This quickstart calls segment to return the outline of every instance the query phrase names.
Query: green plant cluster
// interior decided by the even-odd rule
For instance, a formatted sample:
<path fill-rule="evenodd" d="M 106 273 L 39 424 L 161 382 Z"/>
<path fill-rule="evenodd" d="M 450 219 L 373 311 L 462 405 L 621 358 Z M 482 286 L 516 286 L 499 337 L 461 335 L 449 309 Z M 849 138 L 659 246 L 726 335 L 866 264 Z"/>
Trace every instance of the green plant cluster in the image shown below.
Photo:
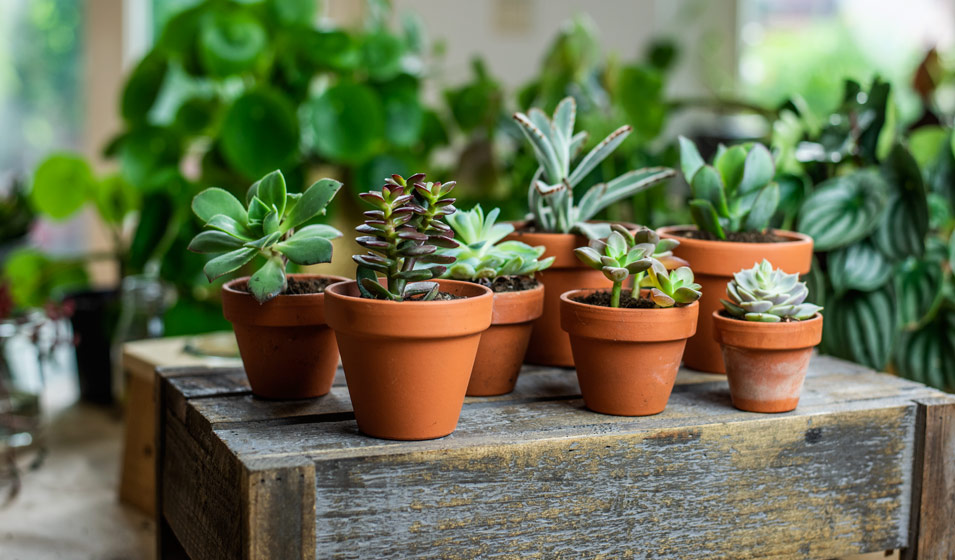
<path fill-rule="evenodd" d="M 235 271 L 247 264 L 258 254 L 265 258 L 265 262 L 249 279 L 247 287 L 261 305 L 285 291 L 287 287 L 286 265 L 289 261 L 302 266 L 330 262 L 332 257 L 332 240 L 343 235 L 336 228 L 322 224 L 304 225 L 317 216 L 326 214 L 326 207 L 341 187 L 341 183 L 331 179 L 320 179 L 303 193 L 288 193 L 284 177 L 277 169 L 252 184 L 246 195 L 246 207 L 228 191 L 218 188 L 209 188 L 199 193 L 192 201 L 192 210 L 208 229 L 196 235 L 187 248 L 192 252 L 219 255 L 205 263 L 204 272 L 210 282 Z"/>
<path fill-rule="evenodd" d="M 423 301 L 433 300 L 438 294 L 439 284 L 427 280 L 441 277 L 455 257 L 437 252 L 439 247 L 454 248 L 458 246 L 452 229 L 442 220 L 455 212 L 454 199 L 448 196 L 455 186 L 455 182 L 425 182 L 425 173 L 418 173 L 405 179 L 399 175 L 390 176 L 380 191 L 372 190 L 359 196 L 374 209 L 364 213 L 367 220 L 355 230 L 363 235 L 355 241 L 370 252 L 352 257 L 358 265 L 356 277 L 362 296 L 367 298 L 401 301 L 416 295 Z M 387 285 L 379 284 L 377 277 L 379 273 L 387 279 Z"/>
<path fill-rule="evenodd" d="M 788 274 L 780 269 L 774 269 L 770 262 L 766 259 L 752 268 L 737 272 L 727 286 L 728 299 L 719 299 L 725 309 L 731 316 L 755 322 L 778 322 L 786 320 L 802 321 L 814 317 L 822 308 L 813 304 L 804 302 L 809 292 L 805 282 L 799 282 L 799 274 Z"/>
<path fill-rule="evenodd" d="M 474 282 L 490 285 L 497 278 L 509 276 L 532 276 L 537 272 L 547 269 L 554 261 L 555 257 L 541 258 L 546 248 L 542 246 L 534 247 L 515 240 L 503 241 L 505 237 L 514 231 L 514 226 L 506 223 L 495 223 L 501 210 L 496 207 L 485 215 L 481 206 L 477 205 L 469 211 L 459 211 L 447 217 L 448 222 L 461 244 L 455 248 L 440 250 L 440 253 L 452 256 L 456 259 L 445 273 L 443 277 Z"/>

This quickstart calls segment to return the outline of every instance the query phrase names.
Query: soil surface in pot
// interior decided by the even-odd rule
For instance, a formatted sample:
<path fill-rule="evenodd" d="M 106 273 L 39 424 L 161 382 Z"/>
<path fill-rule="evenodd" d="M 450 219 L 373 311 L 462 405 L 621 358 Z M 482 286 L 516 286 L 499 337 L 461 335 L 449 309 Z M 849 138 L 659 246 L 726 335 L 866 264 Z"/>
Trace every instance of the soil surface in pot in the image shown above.
<path fill-rule="evenodd" d="M 673 232 L 674 235 L 694 239 L 710 241 L 722 241 L 744 243 L 775 243 L 793 241 L 772 233 L 756 232 L 726 232 L 726 240 L 721 239 L 707 231 L 691 229 Z"/>
<path fill-rule="evenodd" d="M 606 307 L 611 307 L 610 303 L 612 295 L 610 291 L 594 292 L 583 297 L 573 298 L 575 302 L 591 305 Z M 620 308 L 655 308 L 656 306 L 652 300 L 643 297 L 637 298 L 632 297 L 629 291 L 622 291 L 620 299 Z"/>
<path fill-rule="evenodd" d="M 473 282 L 487 287 L 496 293 L 505 292 L 517 292 L 535 289 L 540 283 L 535 278 L 527 276 L 503 276 L 496 278 L 492 283 L 480 282 Z"/>
<path fill-rule="evenodd" d="M 328 286 L 341 281 L 337 279 L 323 278 L 310 278 L 300 279 L 289 276 L 287 279 L 287 288 L 279 295 L 298 295 L 319 294 L 323 293 Z M 247 282 L 233 286 L 238 290 L 250 293 Z"/>
<path fill-rule="evenodd" d="M 729 319 L 746 322 L 747 319 L 735 316 L 730 314 L 724 310 L 719 312 L 719 316 Z M 790 323 L 799 322 L 799 321 L 790 317 L 781 319 L 780 323 Z"/>

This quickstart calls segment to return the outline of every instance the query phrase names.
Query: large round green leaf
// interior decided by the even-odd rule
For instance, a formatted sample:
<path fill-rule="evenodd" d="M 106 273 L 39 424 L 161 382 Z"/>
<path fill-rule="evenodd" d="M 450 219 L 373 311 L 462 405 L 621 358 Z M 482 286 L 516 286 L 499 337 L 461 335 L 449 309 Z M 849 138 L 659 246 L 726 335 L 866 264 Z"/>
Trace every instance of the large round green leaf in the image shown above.
<path fill-rule="evenodd" d="M 270 6 L 277 19 L 281 24 L 297 26 L 309 26 L 314 22 L 318 6 L 317 0 L 270 0 Z"/>
<path fill-rule="evenodd" d="M 133 186 L 145 192 L 149 192 L 164 188 L 164 182 L 168 177 L 168 173 L 163 173 L 169 169 L 177 169 L 182 147 L 180 137 L 172 129 L 148 125 L 137 128 L 124 135 L 119 146 L 120 163 L 123 175 Z"/>
<path fill-rule="evenodd" d="M 424 122 L 424 112 L 415 90 L 401 89 L 393 92 L 385 92 L 384 97 L 385 125 L 385 136 L 391 144 L 400 147 L 408 147 L 417 143 L 421 136 Z"/>
<path fill-rule="evenodd" d="M 850 292 L 841 298 L 834 304 L 830 303 L 827 309 L 825 329 L 836 329 L 835 338 L 841 346 L 837 354 L 877 370 L 882 370 L 886 366 L 894 344 L 897 330 L 895 303 L 890 284 L 881 289 L 870 292 Z"/>
<path fill-rule="evenodd" d="M 332 87 L 310 103 L 310 122 L 314 143 L 319 154 L 332 160 L 348 163 L 359 163 L 371 157 L 379 148 L 385 130 L 384 113 L 381 101 L 376 93 L 367 86 L 353 83 L 343 83 Z"/>
<path fill-rule="evenodd" d="M 892 265 L 880 252 L 867 241 L 863 241 L 834 251 L 828 257 L 828 273 L 833 287 L 838 295 L 852 289 L 863 291 L 871 291 L 879 288 L 887 282 L 892 273 Z"/>
<path fill-rule="evenodd" d="M 95 193 L 96 181 L 86 160 L 74 155 L 61 153 L 52 155 L 42 162 L 36 170 L 30 195 L 31 202 L 36 210 L 55 220 L 65 219 L 78 210 Z"/>
<path fill-rule="evenodd" d="M 326 31 L 310 30 L 304 30 L 294 35 L 296 44 L 300 50 L 301 56 L 318 69 L 345 70 L 355 69 L 359 62 L 359 51 L 351 36 L 343 30 L 330 30 Z"/>
<path fill-rule="evenodd" d="M 214 121 L 219 110 L 220 105 L 217 99 L 201 97 L 193 97 L 184 101 L 177 110 L 174 119 L 174 126 L 187 135 L 198 135 L 203 133 Z"/>
<path fill-rule="evenodd" d="M 362 66 L 367 72 L 369 76 L 377 80 L 388 80 L 398 75 L 401 71 L 401 60 L 405 46 L 401 39 L 384 31 L 366 35 L 361 47 L 361 56 Z"/>
<path fill-rule="evenodd" d="M 205 77 L 199 53 L 199 37 L 208 8 L 209 4 L 204 3 L 182 11 L 171 18 L 164 28 L 157 45 L 175 59 L 179 61 L 185 71 L 192 76 Z"/>
<path fill-rule="evenodd" d="M 217 12 L 203 20 L 199 38 L 199 52 L 203 65 L 209 74 L 219 77 L 223 77 L 240 73 L 252 69 L 266 48 L 268 40 L 266 31 L 254 16 L 241 10 L 230 12 Z"/>
<path fill-rule="evenodd" d="M 880 175 L 875 170 L 867 170 L 828 180 L 818 186 L 816 191 L 809 196 L 801 208 L 798 221 L 798 230 L 813 237 L 815 251 L 826 251 L 849 245 L 867 236 L 878 225 L 880 216 L 885 206 L 886 185 Z"/>
<path fill-rule="evenodd" d="M 894 364 L 898 373 L 905 377 L 948 391 L 955 390 L 955 314 L 948 313 L 916 332 L 903 332 L 895 354 Z"/>
<path fill-rule="evenodd" d="M 168 61 L 160 51 L 153 51 L 144 57 L 133 71 L 123 89 L 121 103 L 121 113 L 124 119 L 132 123 L 144 123 L 158 96 L 166 75 L 168 67 Z"/>
<path fill-rule="evenodd" d="M 626 66 L 620 71 L 618 85 L 618 98 L 636 135 L 642 138 L 655 138 L 662 130 L 668 111 L 663 95 L 663 78 L 661 72 L 653 67 L 637 65 Z"/>
<path fill-rule="evenodd" d="M 913 258 L 909 258 L 899 266 L 894 279 L 897 298 L 899 320 L 903 328 L 911 327 L 925 320 L 926 316 L 932 309 L 937 299 L 942 295 L 943 283 L 942 263 L 934 260 L 921 260 Z"/>
<path fill-rule="evenodd" d="M 228 162 L 251 180 L 256 179 L 291 162 L 299 148 L 299 127 L 294 108 L 282 94 L 271 90 L 260 89 L 247 92 L 233 102 L 224 117 L 220 139 L 223 153 Z"/>
<path fill-rule="evenodd" d="M 140 207 L 140 193 L 119 174 L 111 174 L 97 182 L 93 198 L 100 216 L 105 223 L 117 225 L 121 224 L 126 215 Z"/>

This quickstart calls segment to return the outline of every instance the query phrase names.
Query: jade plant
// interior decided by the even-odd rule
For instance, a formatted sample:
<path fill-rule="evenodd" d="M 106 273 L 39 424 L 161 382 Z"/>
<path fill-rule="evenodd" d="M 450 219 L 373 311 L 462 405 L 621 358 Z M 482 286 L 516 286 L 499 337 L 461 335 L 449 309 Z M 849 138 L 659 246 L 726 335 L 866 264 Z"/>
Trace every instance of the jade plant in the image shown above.
<path fill-rule="evenodd" d="M 341 183 L 331 179 L 320 179 L 303 193 L 287 193 L 284 175 L 277 170 L 266 175 L 248 189 L 245 206 L 227 190 L 213 187 L 206 189 L 195 196 L 192 202 L 192 210 L 204 223 L 207 229 L 194 237 L 188 248 L 193 252 L 219 254 L 207 262 L 203 270 L 210 282 L 242 267 L 260 254 L 266 261 L 249 279 L 248 288 L 259 303 L 265 303 L 287 289 L 286 265 L 290 261 L 299 265 L 308 265 L 330 262 L 332 257 L 332 240 L 343 235 L 336 228 L 322 224 L 303 225 L 326 211 L 326 207 L 341 187 Z"/>
<path fill-rule="evenodd" d="M 454 199 L 449 196 L 456 182 L 425 182 L 425 173 L 418 173 L 406 179 L 399 175 L 392 175 L 380 191 L 374 190 L 358 195 L 375 209 L 363 213 L 367 220 L 355 230 L 363 235 L 355 239 L 358 244 L 370 251 L 366 254 L 352 256 L 358 266 L 356 279 L 362 296 L 366 298 L 402 301 L 414 296 L 423 301 L 433 300 L 438 294 L 438 284 L 429 280 L 441 277 L 455 260 L 454 256 L 437 253 L 439 247 L 450 249 L 458 246 L 453 230 L 441 220 L 455 212 Z M 377 278 L 379 274 L 386 278 L 387 286 L 380 284 Z"/>
<path fill-rule="evenodd" d="M 655 255 L 666 255 L 674 247 L 673 240 L 661 240 L 655 232 L 643 227 L 634 234 L 618 224 L 613 224 L 611 234 L 604 240 L 592 240 L 589 246 L 575 249 L 575 253 L 580 261 L 593 268 L 599 270 L 612 282 L 610 307 L 620 307 L 621 292 L 624 284 L 630 276 L 634 275 L 634 285 L 649 289 L 649 298 L 658 308 L 663 308 L 689 304 L 701 297 L 699 284 L 694 283 L 693 273 L 688 266 L 681 266 L 671 271 Z"/>
<path fill-rule="evenodd" d="M 681 136 L 679 140 L 682 172 L 691 190 L 690 210 L 693 219 L 698 228 L 711 234 L 717 239 L 726 240 L 728 233 L 747 232 L 764 232 L 769 226 L 780 200 L 780 187 L 774 180 L 775 165 L 769 150 L 761 143 L 729 147 L 720 146 L 711 165 L 706 164 L 692 141 Z"/>
<path fill-rule="evenodd" d="M 455 262 L 445 273 L 445 277 L 488 285 L 499 277 L 516 276 L 530 276 L 549 267 L 554 262 L 554 257 L 540 259 L 546 247 L 533 247 L 519 241 L 502 241 L 506 236 L 514 231 L 514 226 L 506 223 L 495 223 L 500 211 L 497 207 L 485 214 L 481 206 L 477 205 L 469 211 L 458 212 L 448 217 L 447 221 L 461 243 L 457 248 L 441 250 L 441 254 L 455 256 Z"/>
<path fill-rule="evenodd" d="M 526 114 L 519 112 L 513 115 L 520 129 L 531 145 L 539 164 L 528 191 L 528 205 L 535 227 L 539 230 L 552 233 L 581 233 L 592 239 L 606 237 L 610 231 L 608 225 L 586 223 L 599 212 L 611 204 L 633 195 L 674 174 L 673 169 L 658 167 L 632 170 L 606 182 L 594 185 L 576 202 L 573 190 L 593 171 L 625 140 L 632 130 L 629 125 L 620 126 L 594 147 L 573 168 L 571 163 L 587 141 L 588 134 L 584 130 L 575 134 L 576 103 L 571 96 L 559 102 L 551 120 L 540 110 L 534 107 Z"/>
<path fill-rule="evenodd" d="M 728 283 L 727 290 L 730 300 L 720 300 L 729 315 L 743 320 L 765 322 L 800 321 L 812 318 L 822 307 L 804 301 L 809 293 L 805 282 L 799 282 L 799 274 L 787 274 L 778 268 L 774 270 L 770 262 L 765 259 L 751 269 L 746 269 L 734 274 L 734 279 Z"/>

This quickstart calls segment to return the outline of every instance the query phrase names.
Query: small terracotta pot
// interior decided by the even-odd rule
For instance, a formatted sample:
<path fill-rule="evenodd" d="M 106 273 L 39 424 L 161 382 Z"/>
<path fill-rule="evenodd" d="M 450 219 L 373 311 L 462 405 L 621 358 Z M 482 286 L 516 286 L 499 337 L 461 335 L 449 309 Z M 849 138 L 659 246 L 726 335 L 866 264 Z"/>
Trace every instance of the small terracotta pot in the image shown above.
<path fill-rule="evenodd" d="M 335 330 L 350 395 L 359 429 L 366 434 L 384 439 L 411 440 L 433 439 L 450 434 L 456 428 L 481 336 L 491 323 L 493 299 L 490 289 L 474 283 L 439 279 L 441 291 L 464 297 L 463 299 L 423 302 L 397 302 L 361 298 L 355 281 L 338 284 L 327 289 L 326 316 L 329 325 Z"/>
<path fill-rule="evenodd" d="M 334 334 L 325 321 L 324 308 L 325 294 L 280 295 L 263 304 L 259 304 L 251 293 L 235 288 L 249 280 L 245 277 L 228 282 L 222 288 L 223 315 L 232 323 L 240 353 L 253 394 L 267 399 L 299 399 L 316 397 L 328 394 L 340 359 Z M 338 281 L 348 281 L 344 277 L 322 275 L 292 274 L 293 279 L 322 278 Z"/>
<path fill-rule="evenodd" d="M 656 414 L 664 410 L 676 379 L 687 338 L 696 332 L 699 305 L 697 301 L 687 306 L 662 309 L 623 309 L 589 305 L 573 300 L 599 290 L 575 290 L 560 295 L 561 326 L 569 335 L 577 370 L 577 374 L 583 398 L 588 408 L 601 413 L 625 416 L 640 416 Z"/>
<path fill-rule="evenodd" d="M 537 274 L 537 279 L 545 285 L 543 311 L 540 317 L 535 321 L 525 359 L 525 363 L 563 367 L 574 367 L 574 360 L 568 336 L 560 327 L 560 295 L 568 290 L 605 288 L 607 281 L 601 272 L 582 264 L 574 254 L 574 249 L 588 245 L 589 241 L 585 236 L 573 234 L 520 232 L 526 222 L 511 222 L 517 230 L 504 239 L 520 241 L 532 246 L 545 246 L 546 250 L 541 258 L 555 257 L 554 263 L 547 269 Z M 623 223 L 628 228 L 636 230 L 638 225 Z"/>
<path fill-rule="evenodd" d="M 700 301 L 700 319 L 697 333 L 688 341 L 683 363 L 688 367 L 702 372 L 721 373 L 725 371 L 719 345 L 714 342 L 712 313 L 723 309 L 719 300 L 726 297 L 726 285 L 739 270 L 751 268 L 765 258 L 784 272 L 806 274 L 811 268 L 813 240 L 804 234 L 780 230 L 772 230 L 774 234 L 789 241 L 773 243 L 747 243 L 693 239 L 679 235 L 680 231 L 695 230 L 695 226 L 670 226 L 656 230 L 661 237 L 678 239 L 681 243 L 674 251 L 674 255 L 688 261 L 697 282 L 702 286 L 702 297 Z"/>
<path fill-rule="evenodd" d="M 467 396 L 491 396 L 507 394 L 513 391 L 529 343 L 534 321 L 542 314 L 545 291 L 543 284 L 538 284 L 534 289 L 512 292 L 494 292 L 493 297 L 493 314 L 490 328 L 483 333 L 475 362 L 467 389 Z"/>
<path fill-rule="evenodd" d="M 821 342 L 823 319 L 818 312 L 813 318 L 803 321 L 771 323 L 745 321 L 724 316 L 714 311 L 712 318 L 715 328 L 715 341 L 721 346 L 733 405 L 741 410 L 768 413 L 786 412 L 796 409 L 813 348 Z"/>

